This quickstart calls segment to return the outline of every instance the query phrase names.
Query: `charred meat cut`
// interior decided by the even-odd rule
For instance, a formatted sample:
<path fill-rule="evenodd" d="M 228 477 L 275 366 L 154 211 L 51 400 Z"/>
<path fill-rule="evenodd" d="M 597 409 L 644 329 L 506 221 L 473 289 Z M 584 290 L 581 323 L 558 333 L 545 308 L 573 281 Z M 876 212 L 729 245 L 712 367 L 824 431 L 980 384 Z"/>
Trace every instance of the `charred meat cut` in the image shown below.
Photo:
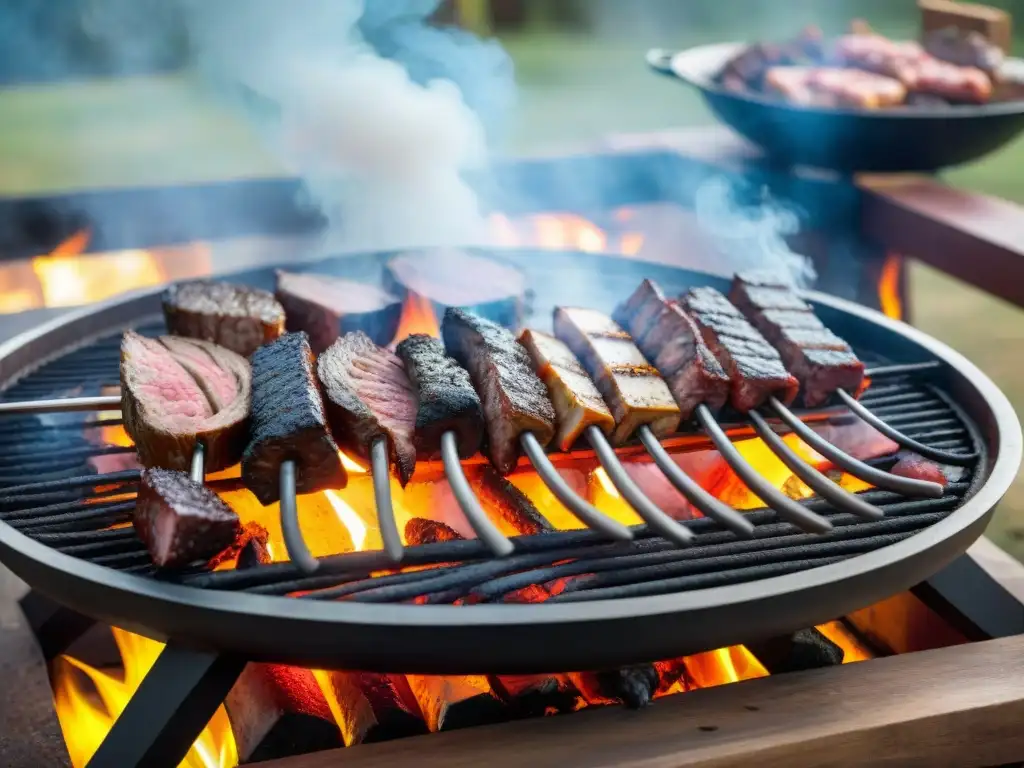
<path fill-rule="evenodd" d="M 253 386 L 250 440 L 242 459 L 242 480 L 262 504 L 267 505 L 279 500 L 279 476 L 281 465 L 286 461 L 296 461 L 296 489 L 299 494 L 346 487 L 347 476 L 339 455 L 339 450 L 328 429 L 322 397 L 314 370 L 314 359 L 305 333 L 288 333 L 257 350 L 252 357 Z"/>
<path fill-rule="evenodd" d="M 643 341 L 654 320 L 660 313 L 667 299 L 661 288 L 653 280 L 645 279 L 627 300 L 621 303 L 612 314 L 612 319 L 629 333 L 645 355 L 650 358 L 654 355 L 644 348 Z"/>
<path fill-rule="evenodd" d="M 151 468 L 143 471 L 133 518 L 134 529 L 146 546 L 155 565 L 166 568 L 179 567 L 198 561 L 206 561 L 233 543 L 241 528 L 238 516 L 218 495 L 204 485 L 192 481 L 186 472 Z"/>
<path fill-rule="evenodd" d="M 327 418 L 333 435 L 342 448 L 350 450 L 368 459 L 371 445 L 379 436 L 387 438 L 390 457 L 402 485 L 408 482 L 415 468 L 416 450 L 413 442 L 416 414 L 415 394 L 402 362 L 394 353 L 376 345 L 364 332 L 356 331 L 339 338 L 317 360 L 317 374 L 322 388 Z"/>
<path fill-rule="evenodd" d="M 773 394 L 788 405 L 795 397 L 799 388 L 798 381 L 786 370 L 778 353 L 722 294 L 710 287 L 691 290 L 680 299 L 680 303 L 693 320 L 707 344 L 730 378 L 730 403 L 737 411 L 746 412 L 763 404 Z"/>
<path fill-rule="evenodd" d="M 240 459 L 247 437 L 251 387 L 250 363 L 238 355 L 212 343 L 176 337 L 152 339 L 128 330 L 122 339 L 120 364 L 122 409 L 125 430 L 134 441 L 141 463 L 147 466 L 188 471 L 195 446 L 200 442 L 205 446 L 205 467 L 213 472 L 231 466 Z"/>
<path fill-rule="evenodd" d="M 907 89 L 899 80 L 880 74 L 852 69 L 813 67 L 784 66 L 770 68 L 764 78 L 765 93 L 775 94 L 792 103 L 811 106 L 850 107 L 864 109 L 877 109 L 891 107 L 904 103 L 907 96 Z"/>
<path fill-rule="evenodd" d="M 320 354 L 342 335 L 349 332 L 362 331 L 376 344 L 385 345 L 391 342 L 398 328 L 402 311 L 402 300 L 388 292 L 373 285 L 358 283 L 326 275 L 278 271 L 275 297 L 286 312 L 286 330 L 291 331 L 306 331 L 314 353 Z"/>
<path fill-rule="evenodd" d="M 938 483 L 943 486 L 948 485 L 948 480 L 939 465 L 916 454 L 908 454 L 900 457 L 890 472 L 903 477 Z"/>
<path fill-rule="evenodd" d="M 570 349 L 560 340 L 542 333 L 527 329 L 520 336 L 520 342 L 529 353 L 536 371 L 546 386 L 557 416 L 558 422 L 555 442 L 561 451 L 568 451 L 588 426 L 595 425 L 608 435 L 614 428 L 614 419 L 600 393 Z"/>
<path fill-rule="evenodd" d="M 506 475 L 514 469 L 519 455 L 519 435 L 531 431 L 542 446 L 546 446 L 554 436 L 555 414 L 544 386 L 533 370 L 529 355 L 510 332 L 502 326 L 460 309 L 450 308 L 445 313 L 442 325 L 442 332 L 447 351 L 467 370 L 480 397 L 487 426 L 486 454 L 498 471 Z"/>
<path fill-rule="evenodd" d="M 613 444 L 623 444 L 642 425 L 647 424 L 656 436 L 662 437 L 675 431 L 682 416 L 666 383 L 639 350 L 627 332 L 608 316 L 594 310 L 557 307 L 554 313 L 554 333 L 578 356 L 609 407 L 616 423 L 612 436 Z"/>
<path fill-rule="evenodd" d="M 463 538 L 458 532 L 441 522 L 419 517 L 409 519 L 405 527 L 405 532 L 406 543 L 410 546 L 450 541 L 462 540 Z"/>
<path fill-rule="evenodd" d="M 522 491 L 490 467 L 483 465 L 477 477 L 476 491 L 485 508 L 497 515 L 509 529 L 520 535 L 531 535 L 554 532 L 554 528 L 533 503 Z"/>
<path fill-rule="evenodd" d="M 279 337 L 284 330 L 285 315 L 282 307 L 268 291 L 222 282 L 203 280 L 172 285 L 163 293 L 162 303 L 168 329 L 174 334 L 213 342 L 246 357 L 261 345 Z"/>
<path fill-rule="evenodd" d="M 450 431 L 455 433 L 459 454 L 463 458 L 467 458 L 479 451 L 485 427 L 480 399 L 473 387 L 468 372 L 447 354 L 442 341 L 424 334 L 414 334 L 400 342 L 395 352 L 403 362 L 416 397 L 415 443 L 418 457 L 427 460 L 437 460 L 440 456 L 441 435 Z"/>
<path fill-rule="evenodd" d="M 766 285 L 764 275 L 743 273 L 735 276 L 730 296 L 750 321 L 778 351 L 786 367 L 799 380 L 804 405 L 811 408 L 824 404 L 837 389 L 843 389 L 856 396 L 862 391 L 864 380 L 864 366 L 846 342 L 824 327 L 806 304 L 786 284 Z M 788 308 L 781 310 L 775 308 L 784 305 Z M 792 309 L 799 305 L 804 309 Z"/>

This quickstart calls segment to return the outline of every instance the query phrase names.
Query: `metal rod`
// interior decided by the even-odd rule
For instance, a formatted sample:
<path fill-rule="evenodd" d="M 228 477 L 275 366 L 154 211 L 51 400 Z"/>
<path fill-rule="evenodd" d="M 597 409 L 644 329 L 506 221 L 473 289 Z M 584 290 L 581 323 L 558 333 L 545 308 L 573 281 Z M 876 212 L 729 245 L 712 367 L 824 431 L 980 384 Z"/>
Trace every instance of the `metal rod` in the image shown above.
<path fill-rule="evenodd" d="M 190 468 L 190 478 L 193 482 L 202 485 L 205 480 L 205 446 L 201 441 L 197 441 L 192 453 Z"/>
<path fill-rule="evenodd" d="M 744 515 L 710 494 L 677 465 L 646 424 L 639 428 L 639 436 L 645 448 L 659 468 L 676 489 L 695 507 L 705 516 L 715 520 L 740 537 L 747 538 L 753 536 L 754 526 Z"/>
<path fill-rule="evenodd" d="M 480 540 L 484 542 L 496 556 L 503 557 L 513 554 L 514 545 L 495 525 L 486 514 L 472 490 L 462 468 L 455 434 L 449 431 L 444 433 L 441 438 L 442 459 L 447 477 L 453 493 L 468 521 Z"/>
<path fill-rule="evenodd" d="M 922 456 L 944 464 L 963 466 L 969 466 L 977 460 L 978 455 L 975 451 L 968 454 L 955 454 L 932 448 L 904 434 L 876 416 L 862 404 L 844 390 L 840 389 L 836 391 L 846 405 L 860 418 L 885 436 L 902 446 Z"/>
<path fill-rule="evenodd" d="M 723 458 L 751 491 L 787 521 L 810 533 L 826 533 L 832 529 L 832 523 L 789 498 L 768 482 L 741 455 L 721 428 L 708 408 L 702 404 L 696 407 L 696 414 L 699 422 Z"/>
<path fill-rule="evenodd" d="M 876 520 L 885 516 L 882 510 L 847 491 L 827 477 L 816 468 L 806 462 L 776 433 L 762 416 L 754 410 L 748 414 L 758 435 L 791 471 L 817 494 L 833 504 L 839 509 L 852 513 L 869 520 Z"/>
<path fill-rule="evenodd" d="M 935 370 L 942 366 L 941 361 L 928 361 L 919 363 L 899 364 L 878 367 L 865 370 L 865 376 L 872 379 L 889 376 L 906 375 Z"/>
<path fill-rule="evenodd" d="M 371 443 L 371 472 L 378 519 L 384 551 L 392 562 L 397 563 L 403 559 L 404 550 L 395 519 L 390 486 L 390 471 L 387 438 L 381 435 Z"/>
<path fill-rule="evenodd" d="M 520 437 L 520 444 L 540 478 L 562 504 L 582 522 L 591 528 L 606 534 L 611 538 L 624 541 L 633 540 L 633 534 L 627 526 L 607 516 L 573 491 L 551 462 L 534 434 L 526 431 Z"/>
<path fill-rule="evenodd" d="M 828 441 L 808 426 L 776 398 L 772 397 L 768 401 L 770 406 L 784 423 L 805 443 L 839 468 L 860 479 L 877 487 L 893 491 L 904 495 L 937 498 L 943 496 L 943 487 L 938 483 L 893 475 L 870 465 L 846 453 Z"/>
<path fill-rule="evenodd" d="M 280 512 L 283 536 L 289 557 L 302 573 L 313 574 L 319 566 L 319 561 L 311 555 L 305 542 L 299 525 L 296 486 L 296 473 L 297 469 L 295 461 L 288 460 L 281 463 L 279 474 Z"/>
<path fill-rule="evenodd" d="M 616 488 L 635 511 L 652 529 L 669 540 L 681 545 L 690 545 L 694 537 L 692 532 L 661 510 L 645 495 L 628 474 L 602 432 L 595 426 L 589 426 L 586 431 L 588 441 L 594 450 L 600 463 Z"/>
<path fill-rule="evenodd" d="M 121 396 L 92 396 L 88 397 L 60 398 L 56 399 L 4 402 L 0 402 L 0 415 L 21 414 L 35 414 L 64 412 L 87 411 L 121 410 Z"/>

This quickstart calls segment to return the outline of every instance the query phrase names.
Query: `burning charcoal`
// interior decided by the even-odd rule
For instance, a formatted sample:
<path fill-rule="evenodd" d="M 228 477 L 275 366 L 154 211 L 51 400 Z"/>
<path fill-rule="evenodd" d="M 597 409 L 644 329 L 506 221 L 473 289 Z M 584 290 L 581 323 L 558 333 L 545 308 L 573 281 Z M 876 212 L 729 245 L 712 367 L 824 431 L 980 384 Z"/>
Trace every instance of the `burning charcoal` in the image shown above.
<path fill-rule="evenodd" d="M 387 349 L 378 346 L 360 330 L 339 338 L 317 361 L 317 374 L 323 390 L 326 413 L 333 435 L 342 447 L 369 460 L 371 444 L 380 437 L 386 437 L 391 460 L 402 486 L 407 484 L 415 469 L 416 449 L 413 443 L 416 414 L 415 393 L 400 359 Z"/>
<path fill-rule="evenodd" d="M 304 331 L 308 334 L 312 350 L 319 355 L 343 334 L 356 331 L 364 332 L 375 344 L 385 345 L 391 342 L 397 332 L 402 312 L 402 299 L 374 285 L 358 283 L 326 275 L 278 271 L 275 297 L 286 312 L 286 330 L 291 331 Z"/>
<path fill-rule="evenodd" d="M 657 670 L 653 664 L 642 664 L 593 673 L 571 673 L 570 678 L 580 691 L 585 701 L 592 704 L 620 703 L 631 709 L 638 709 L 648 705 L 652 700 L 660 685 L 660 678 Z"/>
<path fill-rule="evenodd" d="M 476 477 L 479 481 L 475 488 L 478 496 L 485 508 L 496 513 L 507 525 L 520 535 L 529 535 L 550 532 L 555 529 L 524 493 L 490 467 L 484 466 Z"/>
<path fill-rule="evenodd" d="M 444 316 L 442 330 L 447 352 L 466 369 L 481 399 L 487 427 L 486 454 L 496 469 L 503 474 L 508 474 L 515 468 L 519 454 L 519 436 L 525 432 L 531 432 L 542 446 L 546 446 L 554 436 L 555 414 L 543 384 L 534 372 L 529 355 L 508 330 L 483 318 L 459 309 L 448 309 Z"/>
<path fill-rule="evenodd" d="M 419 706 L 404 676 L 356 672 L 318 672 L 314 673 L 328 701 L 346 746 L 422 734 L 427 732 L 427 727 L 419 711 Z"/>
<path fill-rule="evenodd" d="M 123 337 L 121 348 L 122 409 L 125 430 L 133 440 L 140 459 L 144 465 L 185 471 L 189 469 L 196 443 L 204 444 L 206 470 L 215 471 L 237 463 L 243 450 L 247 432 L 251 387 L 249 363 L 234 353 L 210 343 L 166 336 L 156 341 L 128 330 Z"/>
<path fill-rule="evenodd" d="M 536 370 L 546 387 L 558 418 L 558 430 L 555 437 L 555 444 L 563 451 L 568 451 L 589 426 L 596 426 L 608 436 L 614 428 L 615 421 L 597 388 L 587 375 L 582 366 L 570 349 L 560 340 L 539 332 L 527 329 L 520 336 L 520 342 L 529 353 Z"/>
<path fill-rule="evenodd" d="M 566 676 L 546 676 L 530 675 L 506 676 L 488 675 L 495 696 L 509 707 L 510 717 L 516 719 L 542 716 L 551 712 L 567 713 L 576 710 L 580 697 L 579 693 Z"/>
<path fill-rule="evenodd" d="M 262 504 L 266 505 L 279 501 L 279 476 L 281 464 L 288 460 L 296 460 L 296 489 L 299 494 L 346 487 L 347 475 L 340 459 L 338 447 L 328 431 L 322 398 L 313 369 L 314 359 L 305 333 L 289 333 L 258 349 L 252 356 L 253 386 L 250 440 L 242 459 L 242 480 Z"/>
<path fill-rule="evenodd" d="M 428 728 L 431 732 L 446 731 L 501 722 L 509 718 L 507 706 L 493 695 L 489 684 L 484 676 L 407 675 L 406 678 Z"/>
<path fill-rule="evenodd" d="M 948 485 L 948 480 L 941 467 L 937 464 L 913 453 L 908 453 L 902 455 L 892 469 L 891 473 L 899 476 L 938 483 L 943 486 Z"/>
<path fill-rule="evenodd" d="M 406 541 L 409 546 L 458 540 L 463 538 L 459 533 L 443 523 L 423 518 L 411 518 L 407 523 L 404 531 Z"/>
<path fill-rule="evenodd" d="M 390 260 L 384 269 L 384 285 L 395 294 L 404 295 L 408 292 L 427 299 L 433 304 L 436 314 L 441 315 L 450 308 L 463 308 L 502 326 L 515 329 L 522 324 L 526 286 L 526 276 L 517 268 L 496 260 L 453 249 L 401 255 Z"/>
<path fill-rule="evenodd" d="M 207 560 L 231 544 L 239 533 L 240 523 L 237 514 L 210 489 L 192 481 L 185 472 L 154 468 L 143 471 L 133 521 L 135 531 L 146 546 L 155 565 L 165 568 L 181 567 L 196 561 Z"/>
<path fill-rule="evenodd" d="M 440 456 L 441 435 L 450 431 L 455 434 L 460 457 L 468 458 L 479 450 L 484 429 L 483 413 L 479 397 L 473 387 L 468 372 L 453 359 L 447 356 L 440 340 L 424 334 L 414 334 L 403 340 L 395 351 L 405 364 L 406 371 L 417 397 L 415 436 L 417 456 L 425 460 L 437 460 Z"/>
<path fill-rule="evenodd" d="M 229 283 L 203 280 L 176 284 L 169 287 L 163 296 L 163 309 L 168 329 L 176 335 L 212 341 L 247 358 L 261 345 L 277 338 L 284 330 L 285 315 L 282 307 L 269 292 Z"/>
<path fill-rule="evenodd" d="M 249 568 L 268 563 L 272 560 L 268 547 L 269 533 L 266 528 L 254 521 L 248 521 L 243 524 L 231 545 L 220 552 L 209 561 L 208 565 L 211 569 L 215 569 L 226 563 L 234 563 L 235 567 L 239 569 Z"/>
<path fill-rule="evenodd" d="M 647 425 L 656 436 L 663 437 L 674 432 L 679 425 L 681 414 L 666 383 L 643 355 L 628 334 L 607 315 L 590 309 L 557 307 L 554 312 L 554 334 L 579 357 L 584 367 L 597 386 L 615 419 L 616 426 L 612 434 L 612 442 L 618 446 L 628 440 L 641 425 Z"/>
<path fill-rule="evenodd" d="M 842 648 L 831 641 L 815 628 L 808 628 L 797 632 L 790 636 L 779 637 L 756 643 L 747 643 L 746 647 L 761 663 L 768 672 L 772 674 L 801 671 L 839 665 L 843 662 L 844 652 Z"/>

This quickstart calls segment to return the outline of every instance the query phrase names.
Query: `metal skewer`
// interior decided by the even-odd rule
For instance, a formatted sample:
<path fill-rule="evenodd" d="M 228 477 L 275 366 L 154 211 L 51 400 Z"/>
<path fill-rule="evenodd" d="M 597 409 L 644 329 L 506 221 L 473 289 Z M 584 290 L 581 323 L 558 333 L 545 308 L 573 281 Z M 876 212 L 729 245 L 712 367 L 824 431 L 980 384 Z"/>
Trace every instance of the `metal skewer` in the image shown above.
<path fill-rule="evenodd" d="M 748 538 L 753 535 L 754 525 L 742 514 L 710 494 L 679 467 L 660 443 L 647 425 L 642 425 L 639 430 L 639 436 L 645 448 L 659 468 L 688 501 L 707 517 L 715 520 L 741 537 Z"/>
<path fill-rule="evenodd" d="M 667 539 L 681 545 L 690 545 L 694 537 L 692 532 L 657 507 L 643 492 L 627 473 L 604 434 L 595 426 L 589 426 L 585 433 L 590 444 L 594 450 L 600 463 L 616 488 L 644 521 L 654 530 Z"/>
<path fill-rule="evenodd" d="M 978 454 L 974 452 L 966 454 L 958 453 L 951 453 L 930 447 L 900 432 L 875 415 L 851 395 L 844 390 L 838 388 L 837 393 L 850 410 L 860 418 L 878 431 L 901 446 L 922 456 L 944 464 L 963 466 L 969 466 L 977 460 Z"/>
<path fill-rule="evenodd" d="M 201 485 L 205 483 L 205 445 L 201 441 L 197 441 L 192 453 L 190 468 L 190 479 L 194 482 Z"/>
<path fill-rule="evenodd" d="M 723 458 L 751 491 L 787 521 L 810 533 L 826 533 L 834 528 L 831 523 L 783 494 L 762 476 L 741 455 L 721 428 L 708 408 L 704 405 L 698 405 L 695 412 L 699 422 Z"/>
<path fill-rule="evenodd" d="M 279 497 L 280 515 L 283 537 L 289 558 L 304 574 L 312 574 L 319 568 L 319 562 L 310 552 L 303 537 L 298 519 L 296 479 L 297 468 L 295 460 L 286 460 L 281 463 L 279 470 Z"/>
<path fill-rule="evenodd" d="M 761 414 L 751 410 L 748 414 L 756 432 L 764 442 L 792 472 L 817 494 L 841 510 L 852 513 L 869 520 L 875 520 L 884 517 L 884 512 L 877 507 L 850 493 L 828 478 L 817 469 L 804 461 L 771 427 Z"/>
<path fill-rule="evenodd" d="M 538 475 L 559 501 L 575 516 L 582 522 L 591 528 L 602 532 L 614 539 L 625 541 L 633 539 L 632 531 L 626 526 L 602 513 L 595 507 L 575 493 L 558 472 L 550 460 L 534 434 L 526 431 L 520 437 L 520 444 Z"/>
<path fill-rule="evenodd" d="M 860 479 L 878 488 L 892 491 L 911 497 L 915 496 L 938 498 L 944 494 L 943 487 L 938 483 L 911 478 L 906 478 L 886 472 L 870 465 L 846 453 L 825 439 L 807 425 L 795 414 L 775 398 L 770 397 L 768 403 L 783 422 L 804 442 L 839 468 Z"/>
<path fill-rule="evenodd" d="M 462 468 L 455 433 L 450 431 L 442 434 L 441 441 L 442 459 L 447 477 L 455 497 L 472 528 L 480 539 L 499 557 L 511 555 L 514 550 L 513 544 L 495 525 L 486 514 L 472 490 Z"/>
<path fill-rule="evenodd" d="M 384 551 L 392 562 L 399 563 L 403 557 L 404 550 L 395 519 L 390 486 L 390 471 L 387 440 L 386 436 L 380 436 L 371 443 L 371 472 L 378 519 Z"/>
<path fill-rule="evenodd" d="M 27 414 L 38 414 L 62 412 L 120 410 L 122 401 L 120 396 L 92 396 L 88 397 L 57 398 L 53 399 L 5 402 L 0 403 L 0 415 Z"/>

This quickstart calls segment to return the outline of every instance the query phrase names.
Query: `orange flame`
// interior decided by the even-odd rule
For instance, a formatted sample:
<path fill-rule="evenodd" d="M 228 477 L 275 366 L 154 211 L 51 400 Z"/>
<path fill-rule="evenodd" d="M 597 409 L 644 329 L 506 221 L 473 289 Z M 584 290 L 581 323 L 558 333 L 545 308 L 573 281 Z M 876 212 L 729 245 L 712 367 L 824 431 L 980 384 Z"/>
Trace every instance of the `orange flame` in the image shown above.
<path fill-rule="evenodd" d="M 162 643 L 115 628 L 113 632 L 124 667 L 123 677 L 112 675 L 68 656 L 60 656 L 54 667 L 54 691 L 56 711 L 74 768 L 84 768 L 105 738 L 163 649 Z M 220 706 L 178 768 L 234 768 L 239 762 L 236 743 L 225 708 Z"/>
<path fill-rule="evenodd" d="M 395 342 L 400 341 L 410 335 L 415 334 L 424 334 L 440 338 L 440 327 L 431 301 L 425 297 L 409 292 L 406 296 L 398 329 L 394 338 Z"/>
<path fill-rule="evenodd" d="M 891 253 L 886 256 L 881 270 L 878 287 L 878 293 L 881 310 L 888 317 L 895 319 L 903 319 L 903 309 L 901 295 L 901 277 L 903 257 L 897 254 Z"/>
<path fill-rule="evenodd" d="M 624 229 L 632 217 L 631 209 L 621 209 L 613 214 L 615 231 L 608 232 L 592 221 L 574 213 L 540 213 L 513 219 L 499 213 L 492 214 L 489 219 L 491 238 L 496 244 L 517 247 L 537 247 L 561 250 L 574 250 L 592 253 L 615 253 L 631 256 L 638 256 L 644 245 L 646 236 L 640 231 Z"/>

